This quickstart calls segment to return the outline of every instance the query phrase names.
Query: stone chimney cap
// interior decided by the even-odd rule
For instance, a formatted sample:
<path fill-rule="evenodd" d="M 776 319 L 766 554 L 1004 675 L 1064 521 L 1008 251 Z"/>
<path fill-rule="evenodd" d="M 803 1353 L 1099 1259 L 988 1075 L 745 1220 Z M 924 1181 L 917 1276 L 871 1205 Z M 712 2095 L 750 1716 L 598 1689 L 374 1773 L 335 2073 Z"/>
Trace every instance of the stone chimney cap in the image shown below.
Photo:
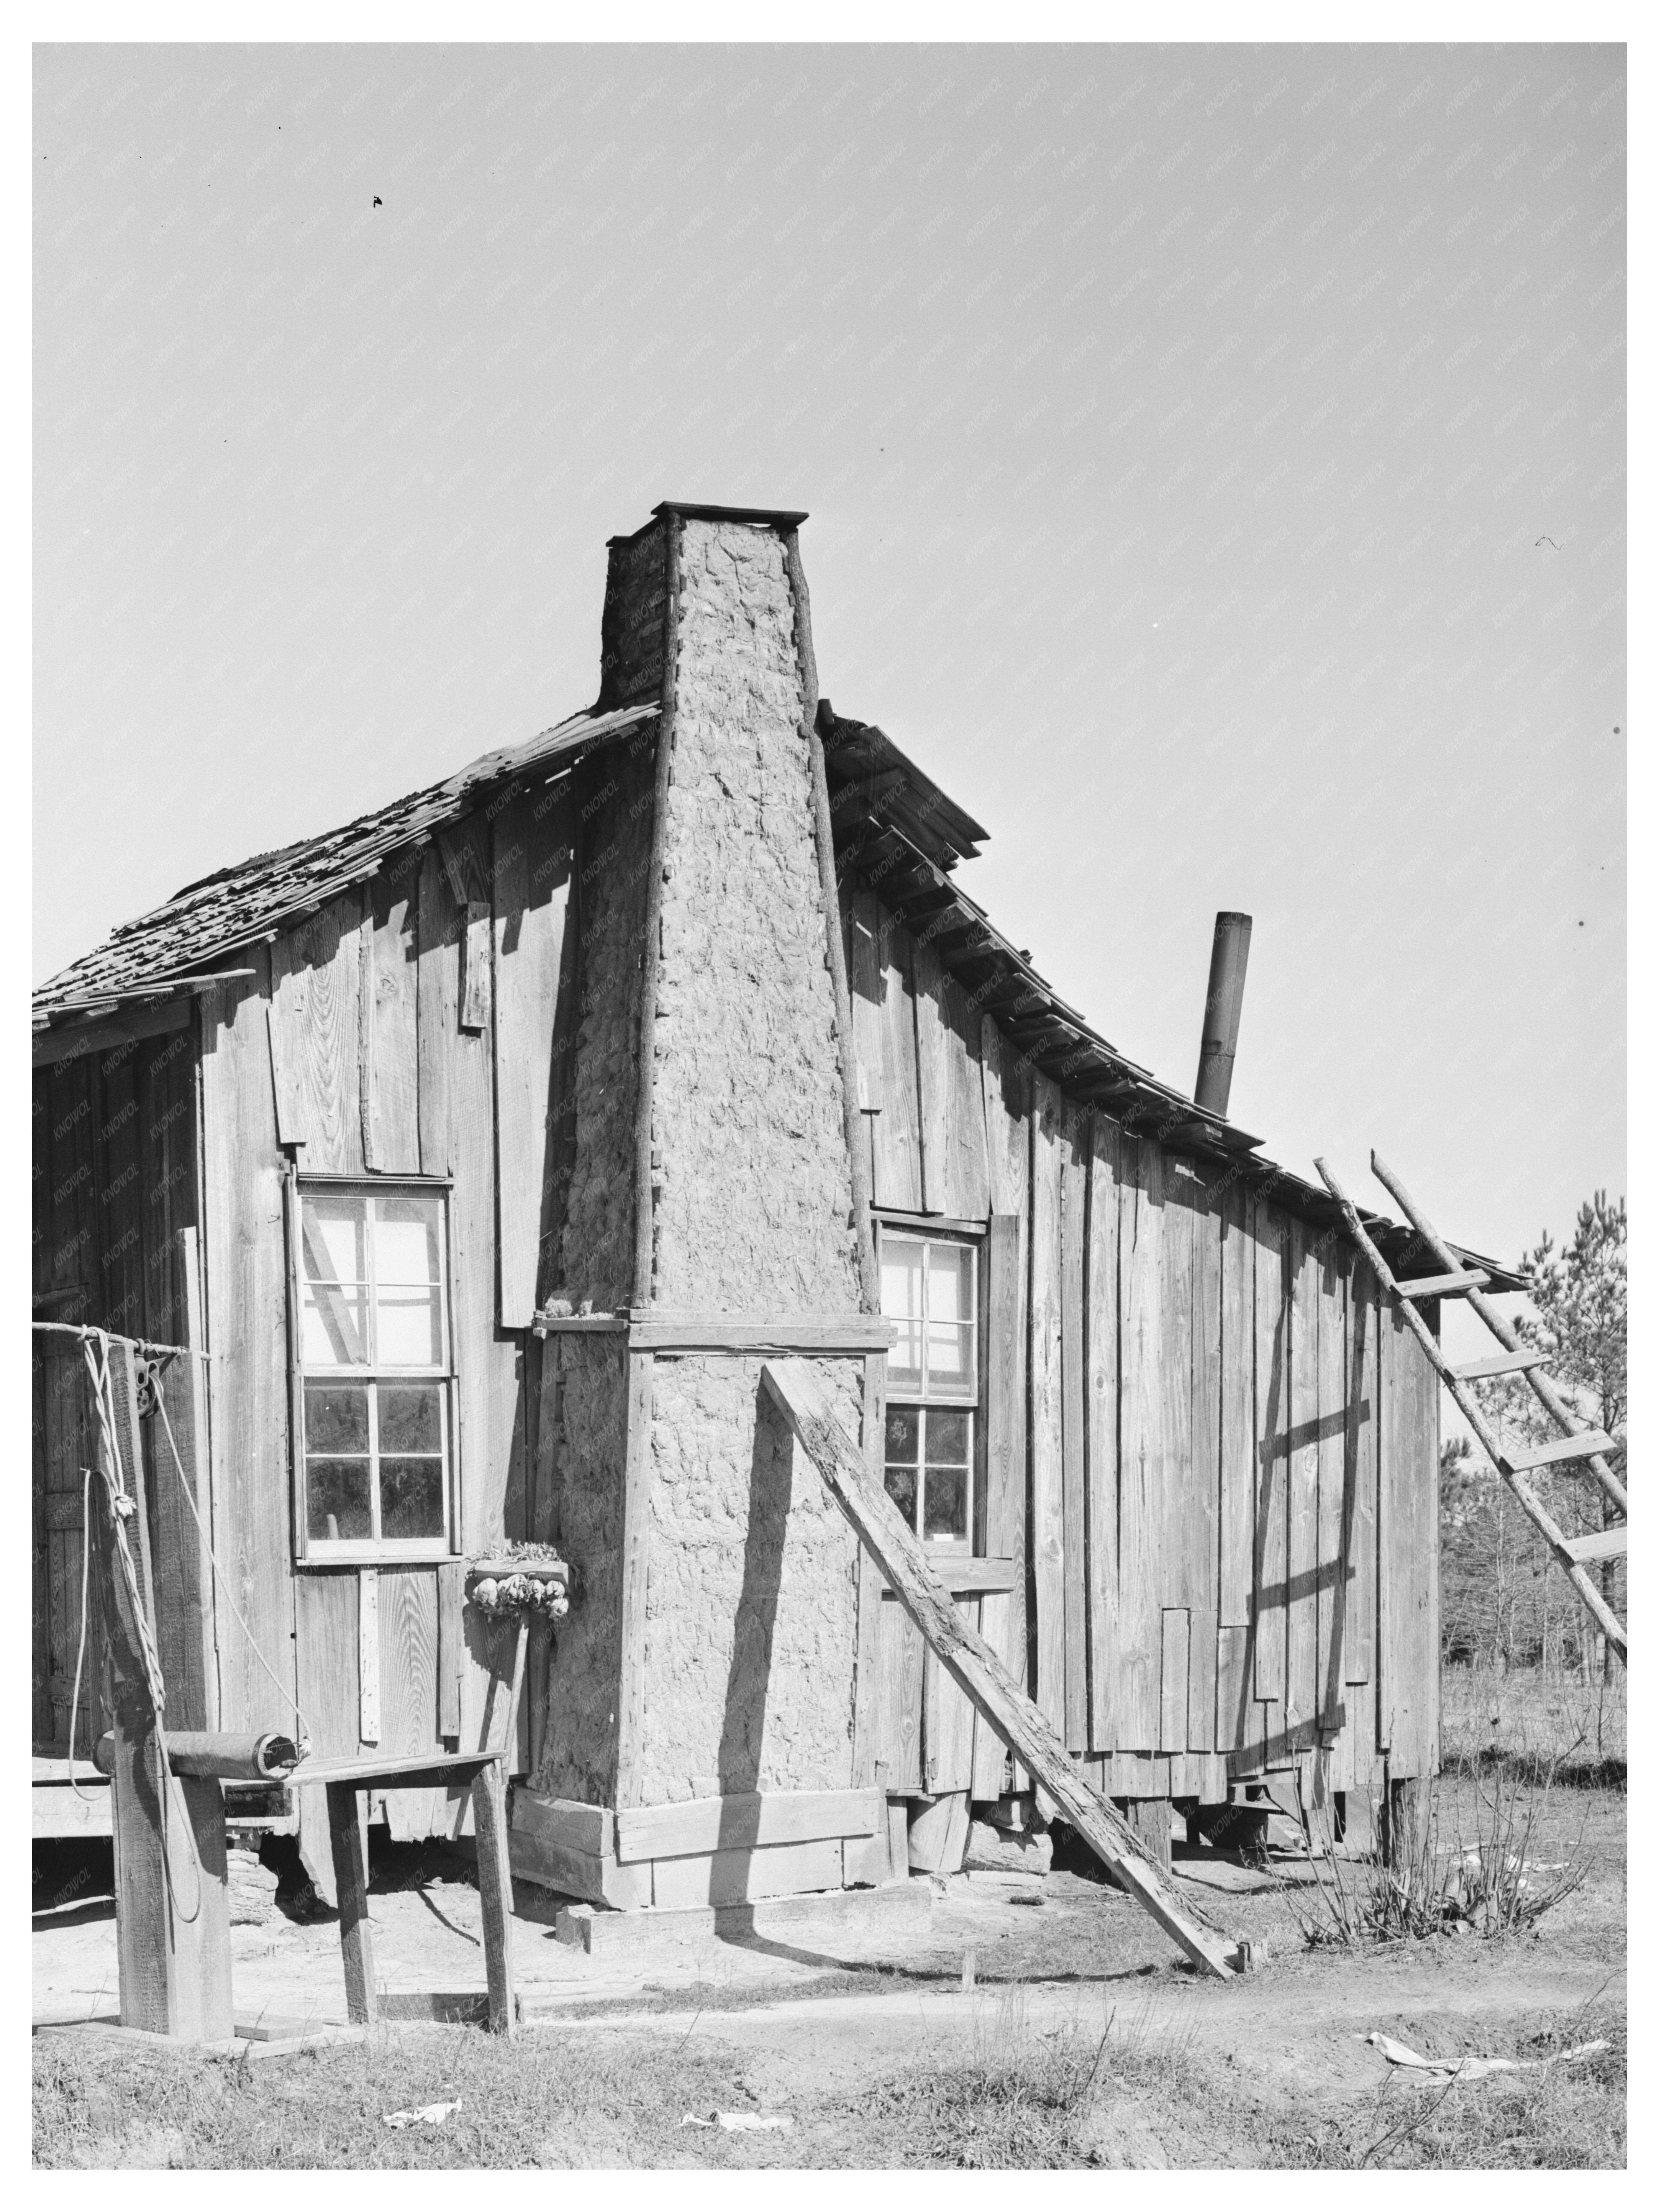
<path fill-rule="evenodd" d="M 686 519 L 769 525 L 785 531 L 795 529 L 809 518 L 805 512 L 669 501 L 659 502 L 653 510 L 653 517 L 672 514 Z"/>

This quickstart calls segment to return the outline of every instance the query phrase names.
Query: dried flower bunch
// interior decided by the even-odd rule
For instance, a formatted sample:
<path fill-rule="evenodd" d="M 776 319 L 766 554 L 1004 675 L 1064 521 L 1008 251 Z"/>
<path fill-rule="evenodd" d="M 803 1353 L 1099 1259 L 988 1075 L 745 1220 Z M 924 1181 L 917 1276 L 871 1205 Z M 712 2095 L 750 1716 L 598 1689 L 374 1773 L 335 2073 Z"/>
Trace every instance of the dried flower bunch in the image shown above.
<path fill-rule="evenodd" d="M 539 1613 L 556 1622 L 568 1613 L 572 1571 L 568 1564 L 550 1546 L 515 1541 L 506 1547 L 503 1554 L 472 1563 L 469 1575 L 469 1599 L 481 1612 L 495 1617 L 516 1613 Z"/>

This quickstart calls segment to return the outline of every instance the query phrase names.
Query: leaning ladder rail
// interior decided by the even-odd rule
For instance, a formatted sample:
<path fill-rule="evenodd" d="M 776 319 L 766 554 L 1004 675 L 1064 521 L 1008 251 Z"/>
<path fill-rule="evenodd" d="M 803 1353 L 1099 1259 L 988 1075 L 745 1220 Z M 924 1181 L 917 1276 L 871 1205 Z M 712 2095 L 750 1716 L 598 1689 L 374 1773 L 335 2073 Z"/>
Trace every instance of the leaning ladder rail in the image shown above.
<path fill-rule="evenodd" d="M 1565 1534 L 1525 1479 L 1526 1468 L 1576 1457 L 1591 1457 L 1614 1445 L 1614 1439 L 1597 1431 L 1571 1433 L 1559 1444 L 1536 1448 L 1529 1453 L 1507 1453 L 1486 1420 L 1463 1375 L 1443 1358 L 1437 1340 L 1413 1303 L 1420 1296 L 1475 1295 L 1488 1279 L 1479 1272 L 1459 1269 L 1455 1256 L 1401 1195 L 1395 1183 L 1377 1170 L 1449 1272 L 1416 1283 L 1397 1281 L 1364 1225 L 1354 1206 L 1322 1158 L 1314 1163 L 1331 1194 L 1343 1209 L 1348 1231 L 1372 1267 L 1383 1290 L 1394 1294 L 1408 1324 L 1497 1470 L 1541 1535 L 1581 1601 L 1624 1662 L 1627 1663 L 1627 1632 L 1585 1569 L 1574 1541 Z M 1517 1340 L 1508 1328 L 1497 1334 L 1515 1351 Z M 1483 1316 L 1491 1327 L 1496 1319 L 1483 1299 Z M 1562 1409 L 1553 1407 L 1564 1422 L 1570 1418 Z"/>
<path fill-rule="evenodd" d="M 1451 1253 L 1399 1178 L 1373 1150 L 1371 1156 L 1372 1171 L 1397 1202 L 1439 1264 L 1449 1270 L 1456 1264 Z M 1575 1417 L 1549 1376 L 1541 1371 L 1542 1361 L 1522 1370 L 1531 1389 L 1565 1435 L 1576 1434 Z M 1491 1303 L 1478 1287 L 1468 1291 L 1468 1304 L 1506 1351 L 1519 1354 L 1524 1350 L 1517 1330 Z M 1600 1451 L 1586 1454 L 1591 1471 L 1618 1510 L 1628 1515 L 1627 1493 Z"/>

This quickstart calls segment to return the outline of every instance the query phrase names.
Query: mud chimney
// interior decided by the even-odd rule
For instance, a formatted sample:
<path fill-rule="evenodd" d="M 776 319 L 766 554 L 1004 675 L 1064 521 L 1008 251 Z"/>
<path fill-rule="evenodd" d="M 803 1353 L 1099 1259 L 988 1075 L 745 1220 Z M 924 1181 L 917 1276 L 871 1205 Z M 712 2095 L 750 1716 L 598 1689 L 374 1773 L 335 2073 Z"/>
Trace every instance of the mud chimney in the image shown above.
<path fill-rule="evenodd" d="M 1249 915 L 1224 911 L 1217 915 L 1201 1033 L 1200 1051 L 1194 1096 L 1198 1107 L 1224 1118 L 1227 1114 L 1253 921 Z"/>

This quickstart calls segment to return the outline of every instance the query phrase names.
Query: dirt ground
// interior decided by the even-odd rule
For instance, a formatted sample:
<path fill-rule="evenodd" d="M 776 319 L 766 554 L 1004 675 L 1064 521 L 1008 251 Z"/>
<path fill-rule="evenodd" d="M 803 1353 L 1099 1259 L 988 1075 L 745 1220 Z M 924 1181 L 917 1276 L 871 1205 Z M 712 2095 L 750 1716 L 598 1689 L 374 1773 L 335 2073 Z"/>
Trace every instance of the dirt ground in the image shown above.
<path fill-rule="evenodd" d="M 1033 1879 L 973 1875 L 936 1884 L 929 1913 L 864 1927 L 807 1920 L 787 1933 L 591 1957 L 555 1940 L 544 1897 L 521 1891 L 514 1951 L 526 2031 L 509 2046 L 465 2027 L 404 2024 L 295 2056 L 217 2062 L 157 2052 L 74 2024 L 115 2015 L 113 1907 L 84 1892 L 35 1918 L 36 2161 L 43 2164 L 673 2166 L 1623 2164 L 1626 1856 L 1622 1778 L 1612 1786 L 1530 1789 L 1529 1864 L 1583 1869 L 1583 1881 L 1528 1935 L 1491 1940 L 1467 1932 L 1385 1946 L 1310 1941 L 1329 1926 L 1322 1893 L 1361 1870 L 1356 1855 L 1320 1863 L 1279 1847 L 1258 1867 L 1206 1850 L 1177 1850 L 1177 1875 L 1207 1917 L 1266 1948 L 1259 1970 L 1226 1984 L 1198 1980 L 1147 1917 L 1112 1887 L 1074 1870 Z M 465 1862 L 410 1850 L 384 1854 L 375 1883 L 376 1963 L 388 1991 L 481 1990 L 478 1898 Z M 264 1925 L 233 1929 L 237 2017 L 321 2026 L 344 2021 L 337 1922 L 276 1913 Z M 1489 1832 L 1496 1775 L 1468 1763 L 1437 1788 L 1443 1856 Z M 1515 2073 L 1460 2085 L 1390 2065 L 1364 2038 L 1378 2030 L 1431 2060 L 1497 2055 L 1523 2062 Z M 459 2099 L 443 2122 L 392 2130 L 386 2112 Z M 720 2112 L 787 2118 L 788 2127 L 731 2130 L 702 2123 Z M 1559 2054 L 1592 2039 L 1611 2048 L 1573 2061 Z"/>

